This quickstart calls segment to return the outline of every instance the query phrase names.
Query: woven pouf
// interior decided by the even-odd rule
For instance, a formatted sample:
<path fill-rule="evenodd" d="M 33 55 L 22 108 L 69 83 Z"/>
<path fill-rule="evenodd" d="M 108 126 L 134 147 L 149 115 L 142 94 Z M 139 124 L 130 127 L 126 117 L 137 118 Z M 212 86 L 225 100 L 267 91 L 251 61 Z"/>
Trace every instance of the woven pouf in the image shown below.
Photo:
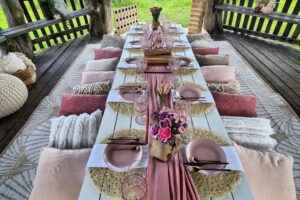
<path fill-rule="evenodd" d="M 12 75 L 6 74 L 0 74 L 0 118 L 7 116 L 15 112 L 23 106 L 26 101 L 28 97 L 28 92 L 27 88 L 23 82 L 18 78 Z"/>

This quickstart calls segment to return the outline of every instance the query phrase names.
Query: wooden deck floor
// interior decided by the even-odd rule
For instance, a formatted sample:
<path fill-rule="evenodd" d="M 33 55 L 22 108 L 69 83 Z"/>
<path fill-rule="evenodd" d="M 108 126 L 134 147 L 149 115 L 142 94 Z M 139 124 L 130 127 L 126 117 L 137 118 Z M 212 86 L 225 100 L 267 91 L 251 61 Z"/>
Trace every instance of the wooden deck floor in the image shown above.
<path fill-rule="evenodd" d="M 0 120 L 0 152 L 2 152 L 26 122 L 32 113 L 42 100 L 46 96 L 47 96 L 52 89 L 64 73 L 72 63 L 81 51 L 86 44 L 91 43 L 95 43 L 96 39 L 89 36 L 84 36 L 77 38 L 50 48 L 46 49 L 41 52 L 37 54 L 33 60 L 36 65 L 37 71 L 37 81 L 32 85 L 28 87 L 29 93 L 28 100 L 22 108 L 15 113 L 11 115 Z"/>
<path fill-rule="evenodd" d="M 269 86 L 271 86 L 275 92 L 280 93 L 283 98 L 287 101 L 294 110 L 299 117 L 300 111 L 300 52 L 291 47 L 277 43 L 264 40 L 247 36 L 242 36 L 238 34 L 232 33 L 224 33 L 216 38 L 220 39 L 224 39 L 229 41 L 234 47 L 244 58 Z"/>

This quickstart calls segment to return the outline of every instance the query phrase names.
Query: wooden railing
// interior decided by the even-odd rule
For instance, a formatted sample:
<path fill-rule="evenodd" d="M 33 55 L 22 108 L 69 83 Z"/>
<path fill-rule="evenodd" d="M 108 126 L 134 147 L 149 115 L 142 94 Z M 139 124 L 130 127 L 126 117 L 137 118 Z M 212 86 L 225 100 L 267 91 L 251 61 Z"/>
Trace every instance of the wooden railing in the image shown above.
<path fill-rule="evenodd" d="M 221 23 L 218 24 L 223 27 L 219 27 L 225 30 L 230 30 L 235 32 L 239 32 L 243 34 L 248 34 L 281 41 L 300 45 L 300 18 L 299 14 L 300 8 L 300 0 L 288 0 L 284 1 L 276 0 L 277 2 L 276 7 L 272 13 L 268 15 L 261 13 L 254 13 L 255 1 L 251 0 L 224 0 L 224 2 L 215 6 L 216 13 L 218 18 L 221 19 Z"/>

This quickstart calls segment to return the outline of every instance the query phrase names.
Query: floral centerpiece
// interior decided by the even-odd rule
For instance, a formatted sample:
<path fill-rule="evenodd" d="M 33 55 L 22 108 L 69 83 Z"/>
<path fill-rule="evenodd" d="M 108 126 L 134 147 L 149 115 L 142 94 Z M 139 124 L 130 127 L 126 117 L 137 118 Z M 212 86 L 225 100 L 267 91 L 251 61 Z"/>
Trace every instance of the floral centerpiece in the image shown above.
<path fill-rule="evenodd" d="M 153 19 L 152 24 L 153 30 L 158 30 L 156 29 L 160 26 L 159 19 L 158 21 L 160 13 L 162 9 L 160 6 L 160 8 L 158 7 L 153 7 L 151 8 L 150 9 L 150 10 L 152 14 Z"/>
<path fill-rule="evenodd" d="M 151 116 L 155 124 L 151 126 L 151 133 L 154 139 L 151 146 L 150 155 L 160 160 L 164 161 L 168 161 L 171 157 L 173 151 L 177 148 L 178 144 L 177 140 L 177 136 L 183 133 L 187 127 L 186 116 L 175 113 L 171 111 L 166 111 L 164 110 L 159 112 L 157 111 L 151 112 Z"/>

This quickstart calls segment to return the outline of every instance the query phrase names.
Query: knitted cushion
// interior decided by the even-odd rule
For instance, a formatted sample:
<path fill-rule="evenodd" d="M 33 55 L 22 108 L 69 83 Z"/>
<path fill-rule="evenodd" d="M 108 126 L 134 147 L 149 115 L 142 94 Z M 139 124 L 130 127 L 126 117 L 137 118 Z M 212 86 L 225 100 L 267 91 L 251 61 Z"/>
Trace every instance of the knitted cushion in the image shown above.
<path fill-rule="evenodd" d="M 111 47 L 116 47 L 122 49 L 124 45 L 126 40 L 123 38 L 110 35 L 107 35 L 107 34 L 103 36 L 103 38 L 101 42 L 101 47 L 103 48 L 113 46 Z"/>
<path fill-rule="evenodd" d="M 207 55 L 211 54 L 216 55 L 219 53 L 219 47 L 212 47 L 210 48 L 193 48 L 193 53 L 197 55 Z"/>
<path fill-rule="evenodd" d="M 116 68 L 119 61 L 119 59 L 117 56 L 116 58 L 112 58 L 97 60 L 91 60 L 86 63 L 86 67 L 85 70 L 88 71 L 114 71 Z"/>
<path fill-rule="evenodd" d="M 34 182 L 34 186 L 29 198 L 29 200 L 74 200 L 78 198 L 85 174 L 85 167 L 89 158 L 90 153 L 92 149 L 68 150 L 62 150 L 51 148 L 43 148 L 39 159 L 39 163 L 37 167 L 37 171 L 36 176 Z"/>
<path fill-rule="evenodd" d="M 79 115 L 83 113 L 87 113 L 89 114 L 99 109 L 102 111 L 106 110 L 105 109 L 105 105 L 107 97 L 107 95 L 91 95 L 71 94 L 62 94 L 61 97 L 61 107 L 59 112 L 59 116 L 63 115 L 66 116 L 76 114 L 74 115 Z"/>
<path fill-rule="evenodd" d="M 99 128 L 101 122 L 102 114 L 100 110 L 96 110 L 96 111 L 90 114 L 85 113 L 78 116 L 76 115 L 63 116 L 57 117 L 52 119 L 50 135 L 49 142 L 48 146 L 57 148 L 62 149 L 69 149 L 88 148 L 93 146 L 98 132 Z"/>
<path fill-rule="evenodd" d="M 74 87 L 73 90 L 73 94 L 94 94 L 98 95 L 103 94 L 108 94 L 111 89 L 112 83 L 111 81 L 106 81 L 108 82 L 98 82 L 89 84 L 79 85 Z"/>
<path fill-rule="evenodd" d="M 24 83 L 18 78 L 12 75 L 6 74 L 0 74 L 0 118 L 7 116 L 15 112 L 23 106 L 26 101 L 28 97 L 28 91 Z"/>
<path fill-rule="evenodd" d="M 111 58 L 119 57 L 120 59 L 122 52 L 122 50 L 111 50 L 99 49 L 95 49 L 95 56 L 94 60 L 104 59 Z"/>
<path fill-rule="evenodd" d="M 208 83 L 229 83 L 235 81 L 235 66 L 218 65 L 214 65 L 210 66 L 200 67 L 205 80 Z"/>
<path fill-rule="evenodd" d="M 235 81 L 228 83 L 223 84 L 221 83 L 209 83 L 207 84 L 210 91 L 225 92 L 223 93 L 234 94 L 240 94 L 240 84 L 236 79 Z"/>
<path fill-rule="evenodd" d="M 98 82 L 102 82 L 111 81 L 111 83 L 114 79 L 115 73 L 115 71 L 105 71 L 97 72 L 92 71 L 88 72 L 82 72 L 82 75 L 81 84 L 86 84 Z"/>
<path fill-rule="evenodd" d="M 279 153 L 273 153 L 263 152 L 252 150 L 247 149 L 235 144 L 234 144 L 244 169 L 245 173 L 254 196 L 256 200 L 295 200 L 296 198 L 295 184 L 293 178 L 293 157 L 284 155 Z"/>
<path fill-rule="evenodd" d="M 231 116 L 252 117 L 257 117 L 256 106 L 256 97 L 251 95 L 228 94 L 225 93 L 215 92 L 211 92 L 215 101 L 218 112 L 223 116 Z"/>
<path fill-rule="evenodd" d="M 227 54 L 223 54 L 225 55 L 195 55 L 196 58 L 200 66 L 217 65 L 229 65 L 229 55 Z"/>
<path fill-rule="evenodd" d="M 209 33 L 205 32 L 204 33 L 196 34 L 190 34 L 186 35 L 187 38 L 190 43 L 191 43 L 196 40 L 204 40 L 211 41 L 211 37 L 210 37 Z"/>
<path fill-rule="evenodd" d="M 231 139 L 237 143 L 243 146 L 253 149 L 263 151 L 272 151 L 277 144 L 276 140 L 269 136 L 275 133 L 271 127 L 269 119 L 259 118 L 237 117 L 233 117 L 223 116 L 222 119 L 225 127 Z"/>

